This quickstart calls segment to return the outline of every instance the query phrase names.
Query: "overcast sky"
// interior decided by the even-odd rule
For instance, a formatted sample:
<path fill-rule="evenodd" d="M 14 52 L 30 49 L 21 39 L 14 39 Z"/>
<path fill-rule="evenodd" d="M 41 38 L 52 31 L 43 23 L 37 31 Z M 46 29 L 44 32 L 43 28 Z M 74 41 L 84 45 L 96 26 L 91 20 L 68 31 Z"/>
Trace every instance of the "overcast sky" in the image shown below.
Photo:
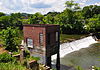
<path fill-rule="evenodd" d="M 65 7 L 64 3 L 69 0 L 0 0 L 0 12 L 9 13 L 19 12 L 28 13 L 32 13 L 32 14 L 37 12 L 41 12 L 42 14 L 46 14 L 44 13 L 55 11 L 60 12 L 64 10 L 65 8 Z M 74 0 L 75 2 L 80 4 L 81 7 L 83 7 L 87 5 L 95 5 L 93 4 L 98 5 L 100 6 L 100 0 Z"/>

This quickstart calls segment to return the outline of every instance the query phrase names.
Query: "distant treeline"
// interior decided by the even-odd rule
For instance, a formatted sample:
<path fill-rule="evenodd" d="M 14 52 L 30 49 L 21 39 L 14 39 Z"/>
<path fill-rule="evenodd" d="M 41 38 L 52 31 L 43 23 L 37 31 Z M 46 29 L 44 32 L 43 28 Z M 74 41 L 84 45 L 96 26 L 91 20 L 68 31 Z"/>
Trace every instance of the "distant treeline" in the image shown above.
<path fill-rule="evenodd" d="M 46 14 L 42 15 L 42 14 L 38 12 L 34 14 L 20 13 L 13 13 L 9 15 L 6 14 L 2 12 L 0 12 L 0 30 L 5 29 L 8 27 L 12 27 L 14 28 L 18 27 L 21 31 L 23 28 L 23 24 L 59 24 L 61 27 L 61 33 L 68 34 L 82 34 L 94 32 L 99 32 L 100 30 L 100 6 L 94 5 L 86 6 L 82 8 L 81 9 L 77 3 L 74 3 L 74 1 L 68 1 L 65 3 L 66 9 L 62 12 L 50 12 Z"/>

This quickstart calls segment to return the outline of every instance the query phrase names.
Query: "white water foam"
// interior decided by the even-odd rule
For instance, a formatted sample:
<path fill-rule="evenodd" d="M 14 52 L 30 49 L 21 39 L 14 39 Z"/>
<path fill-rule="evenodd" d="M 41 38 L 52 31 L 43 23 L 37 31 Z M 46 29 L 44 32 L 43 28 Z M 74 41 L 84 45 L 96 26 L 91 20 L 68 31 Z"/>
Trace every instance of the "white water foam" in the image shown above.
<path fill-rule="evenodd" d="M 97 41 L 95 41 L 95 39 L 91 36 L 87 36 L 89 37 L 86 37 L 82 39 L 76 40 L 68 43 L 64 43 L 60 45 L 60 58 L 62 58 L 66 55 L 72 52 L 80 50 L 80 49 L 90 47 L 88 46 L 94 43 L 97 43 Z M 56 54 L 52 56 L 52 60 L 55 60 L 57 58 L 57 54 Z"/>

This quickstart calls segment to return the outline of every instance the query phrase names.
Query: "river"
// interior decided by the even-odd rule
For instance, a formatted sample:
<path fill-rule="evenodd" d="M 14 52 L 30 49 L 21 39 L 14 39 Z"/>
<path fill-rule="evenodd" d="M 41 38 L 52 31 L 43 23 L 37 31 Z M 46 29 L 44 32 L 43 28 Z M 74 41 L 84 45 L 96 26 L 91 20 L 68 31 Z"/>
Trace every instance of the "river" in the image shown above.
<path fill-rule="evenodd" d="M 79 66 L 83 68 L 83 70 L 88 70 L 88 69 L 92 67 L 90 66 L 95 66 L 99 67 L 100 65 L 100 43 L 97 42 L 97 40 L 96 42 L 92 36 L 88 36 L 90 37 L 86 37 L 82 39 L 74 41 L 69 43 L 65 43 L 60 45 L 60 58 L 61 66 L 61 70 L 65 70 L 67 66 L 67 68 L 69 67 L 69 69 L 68 69 L 67 70 L 74 70 L 73 68 L 77 68 L 75 67 Z M 55 54 L 53 57 L 52 55 L 52 60 L 54 65 L 56 62 L 55 60 L 56 56 Z"/>
<path fill-rule="evenodd" d="M 66 66 L 71 66 L 75 67 L 79 66 L 83 68 L 83 70 L 85 70 L 91 68 L 91 66 L 95 66 L 100 67 L 100 43 L 91 45 L 87 48 L 81 49 L 77 51 L 70 53 L 66 55 L 62 58 L 60 59 L 61 63 L 62 64 Z"/>

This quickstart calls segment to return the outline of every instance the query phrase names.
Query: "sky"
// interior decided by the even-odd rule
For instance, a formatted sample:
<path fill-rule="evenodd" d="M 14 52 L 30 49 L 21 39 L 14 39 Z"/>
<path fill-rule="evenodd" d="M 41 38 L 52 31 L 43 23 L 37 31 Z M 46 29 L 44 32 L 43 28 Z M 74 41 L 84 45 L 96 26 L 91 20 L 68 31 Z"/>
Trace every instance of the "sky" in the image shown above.
<path fill-rule="evenodd" d="M 54 12 L 54 11 L 58 12 L 62 12 L 65 8 L 65 2 L 67 1 L 71 1 L 69 0 L 0 0 L 0 12 L 3 12 L 8 14 L 11 13 L 21 12 L 22 13 L 28 13 L 33 14 L 37 12 L 39 12 L 43 14 L 45 14 L 49 12 Z M 80 7 L 83 7 L 89 5 L 96 5 L 100 6 L 100 0 L 73 0 L 76 2 L 74 3 L 79 3 Z"/>

